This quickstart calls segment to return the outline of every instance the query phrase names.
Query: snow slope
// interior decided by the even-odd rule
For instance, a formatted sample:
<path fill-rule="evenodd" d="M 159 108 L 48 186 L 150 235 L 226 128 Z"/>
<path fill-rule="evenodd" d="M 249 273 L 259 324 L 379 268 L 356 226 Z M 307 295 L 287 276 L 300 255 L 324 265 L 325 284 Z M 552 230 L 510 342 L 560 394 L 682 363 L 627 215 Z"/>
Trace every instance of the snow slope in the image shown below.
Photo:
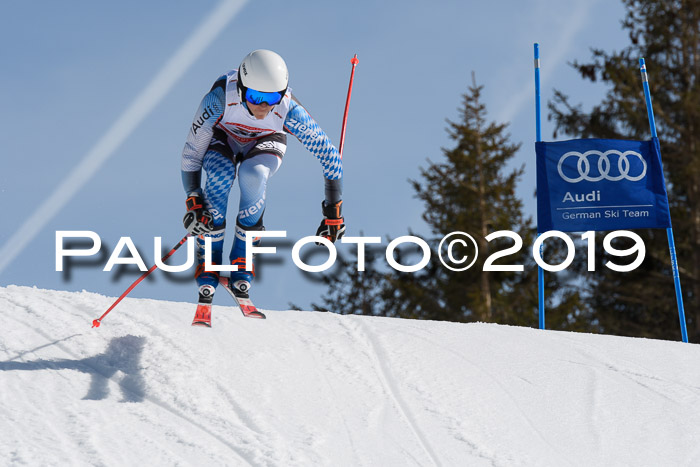
<path fill-rule="evenodd" d="M 244 318 L 222 292 L 215 301 L 212 329 L 192 328 L 193 304 L 127 298 L 95 330 L 89 326 L 115 299 L 87 292 L 74 293 L 10 286 L 0 289 L 0 465 L 123 465 L 432 466 L 700 465 L 700 345 L 547 331 L 488 324 L 463 324 L 338 315 L 318 312 L 269 311 L 265 321 Z"/>

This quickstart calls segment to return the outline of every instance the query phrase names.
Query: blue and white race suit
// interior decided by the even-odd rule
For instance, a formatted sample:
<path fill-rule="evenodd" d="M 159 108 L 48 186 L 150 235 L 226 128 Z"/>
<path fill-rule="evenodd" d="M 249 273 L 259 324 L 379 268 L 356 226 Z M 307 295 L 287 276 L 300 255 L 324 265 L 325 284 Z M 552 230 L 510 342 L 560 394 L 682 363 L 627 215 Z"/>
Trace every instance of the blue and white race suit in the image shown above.
<path fill-rule="evenodd" d="M 287 134 L 291 133 L 314 155 L 322 165 L 325 182 L 325 202 L 330 205 L 342 199 L 342 158 L 328 137 L 299 102 L 293 98 L 290 87 L 280 103 L 274 106 L 264 119 L 256 119 L 241 100 L 237 88 L 237 71 L 233 70 L 220 77 L 202 100 L 193 121 L 182 155 L 181 164 L 183 185 L 186 193 L 202 192 L 201 183 L 202 168 L 206 173 L 206 182 L 203 190 L 206 206 L 214 218 L 214 229 L 209 235 L 212 239 L 212 263 L 221 265 L 229 194 L 234 181 L 238 178 L 241 195 L 238 213 L 236 217 L 236 236 L 228 259 L 233 263 L 245 258 L 245 231 L 262 229 L 266 198 L 265 194 L 268 180 L 279 168 L 286 150 Z M 199 285 L 208 284 L 216 286 L 219 281 L 215 274 L 203 272 L 204 242 L 201 236 L 198 240 L 198 258 L 200 266 L 196 274 Z M 250 281 L 252 277 L 251 271 L 232 272 L 232 280 L 244 279 Z"/>

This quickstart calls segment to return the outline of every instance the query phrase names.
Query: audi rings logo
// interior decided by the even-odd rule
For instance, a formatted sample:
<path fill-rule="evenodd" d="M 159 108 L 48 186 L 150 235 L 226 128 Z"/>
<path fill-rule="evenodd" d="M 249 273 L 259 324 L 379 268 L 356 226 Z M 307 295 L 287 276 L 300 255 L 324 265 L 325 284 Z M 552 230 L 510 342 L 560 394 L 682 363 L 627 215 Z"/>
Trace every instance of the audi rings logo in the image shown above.
<path fill-rule="evenodd" d="M 640 153 L 633 151 L 629 151 L 621 152 L 617 150 L 610 150 L 603 152 L 596 150 L 588 150 L 584 154 L 574 151 L 565 153 L 560 159 L 557 167 L 559 175 L 566 181 L 570 183 L 577 183 L 581 181 L 597 182 L 602 180 L 613 181 L 627 180 L 630 181 L 638 181 L 645 177 L 647 170 L 647 165 Z M 577 164 L 578 176 L 573 178 L 566 175 L 562 169 L 565 160 L 570 157 L 578 157 Z M 589 159 L 597 158 L 598 175 L 591 175 L 591 162 Z M 617 170 L 611 170 L 613 163 L 609 156 L 612 156 L 613 161 L 617 156 Z M 637 157 L 641 163 L 641 166 L 635 162 L 632 170 L 633 163 L 629 160 L 636 161 Z"/>

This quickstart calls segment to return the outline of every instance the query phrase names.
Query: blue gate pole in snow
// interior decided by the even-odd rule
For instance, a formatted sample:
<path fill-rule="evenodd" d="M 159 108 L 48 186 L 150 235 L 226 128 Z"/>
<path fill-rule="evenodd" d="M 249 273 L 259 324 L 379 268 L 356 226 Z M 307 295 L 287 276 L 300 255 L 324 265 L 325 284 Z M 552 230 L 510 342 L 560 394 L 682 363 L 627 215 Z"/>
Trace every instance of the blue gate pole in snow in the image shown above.
<path fill-rule="evenodd" d="M 670 253 L 673 276 L 674 280 L 676 297 L 681 328 L 682 340 L 686 343 L 688 342 L 687 327 L 684 310 L 676 252 L 675 244 L 673 234 L 672 227 L 667 227 L 667 235 Z M 652 137 L 658 139 L 656 128 L 651 98 L 648 81 L 648 77 L 644 59 L 640 57 L 639 62 L 649 123 Z"/>
<path fill-rule="evenodd" d="M 541 117 L 540 94 L 540 67 L 539 44 L 535 42 L 534 47 L 535 86 L 536 127 L 536 141 L 541 143 Z M 544 271 L 538 264 L 538 297 L 539 319 L 539 329 L 545 329 L 545 305 L 544 282 Z M 540 249 L 540 256 L 542 256 L 543 247 L 541 244 Z M 538 230 L 538 237 L 541 233 Z"/>

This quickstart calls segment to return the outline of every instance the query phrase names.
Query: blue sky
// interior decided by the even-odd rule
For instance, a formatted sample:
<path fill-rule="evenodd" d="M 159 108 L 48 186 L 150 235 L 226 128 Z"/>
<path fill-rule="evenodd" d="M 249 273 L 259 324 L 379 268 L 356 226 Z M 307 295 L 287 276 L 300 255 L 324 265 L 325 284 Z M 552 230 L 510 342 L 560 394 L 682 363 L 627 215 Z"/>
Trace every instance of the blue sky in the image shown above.
<path fill-rule="evenodd" d="M 290 87 L 334 142 L 338 144 L 352 57 L 356 52 L 359 57 L 344 148 L 344 209 L 349 235 L 400 236 L 412 231 L 428 236 L 429 230 L 421 219 L 423 207 L 407 181 L 418 178 L 427 159 L 440 160 L 442 147 L 450 147 L 445 119 L 456 120 L 461 99 L 475 71 L 491 120 L 510 123 L 511 140 L 523 144 L 514 164 L 527 164 L 518 192 L 529 215 L 535 215 L 533 42 L 540 42 L 542 58 L 542 98 L 544 107 L 555 87 L 571 95 L 574 102 L 595 103 L 605 94 L 603 85 L 582 82 L 566 62 L 589 59 L 591 46 L 619 51 L 629 42 L 619 23 L 625 13 L 621 3 L 608 1 L 379 2 L 273 2 L 233 1 L 223 28 L 210 45 L 203 47 L 207 35 L 192 36 L 222 3 L 218 1 L 182 2 L 10 2 L 0 20 L 1 69 L 0 196 L 4 210 L 0 241 L 1 251 L 18 251 L 17 257 L 0 269 L 0 285 L 35 285 L 40 288 L 89 291 L 117 296 L 141 274 L 133 269 L 122 274 L 103 272 L 107 257 L 82 260 L 66 274 L 55 271 L 55 232 L 60 229 L 97 231 L 110 255 L 120 237 L 131 236 L 148 266 L 154 263 L 153 237 L 162 236 L 164 245 L 173 246 L 183 235 L 184 195 L 180 180 L 180 153 L 199 101 L 219 74 L 237 67 L 243 56 L 255 48 L 274 49 L 286 59 L 290 73 Z M 291 261 L 291 243 L 316 232 L 324 188 L 320 164 L 295 140 L 291 140 L 282 167 L 269 183 L 265 221 L 268 230 L 286 230 L 288 243 L 278 243 L 278 254 L 265 262 L 252 295 L 261 308 L 286 309 L 290 301 L 305 308 L 326 290 L 301 273 Z M 122 117 L 141 96 L 153 105 L 141 108 L 140 120 L 120 137 L 116 148 L 95 172 L 71 182 L 72 190 L 61 189 L 61 182 L 85 168 L 85 158 Z M 155 273 L 130 294 L 135 297 L 195 301 L 195 282 Z M 153 92 L 144 92 L 188 39 L 193 43 L 192 65 L 174 64 L 183 73 L 171 83 L 161 80 L 168 91 L 158 100 Z M 553 127 L 543 114 L 543 138 L 551 139 Z M 33 230 L 37 231 L 25 247 L 16 239 Z M 42 222 L 22 226 L 38 212 Z M 351 256 L 355 249 L 344 245 L 339 252 Z M 184 262 L 184 252 L 177 252 L 173 264 Z M 326 259 L 322 254 L 309 260 L 318 264 Z M 648 65 L 653 93 L 653 63 Z M 225 296 L 214 303 L 230 304 Z M 231 202 L 237 206 L 237 186 Z"/>

